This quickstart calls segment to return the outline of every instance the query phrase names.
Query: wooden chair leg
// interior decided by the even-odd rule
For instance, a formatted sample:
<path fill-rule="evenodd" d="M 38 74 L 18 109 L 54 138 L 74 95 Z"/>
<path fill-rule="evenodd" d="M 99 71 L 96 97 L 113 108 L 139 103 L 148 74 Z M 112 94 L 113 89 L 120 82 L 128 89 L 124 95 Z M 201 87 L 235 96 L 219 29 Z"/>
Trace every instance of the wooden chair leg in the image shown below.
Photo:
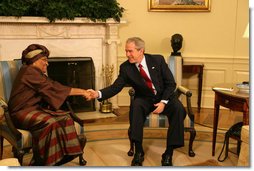
<path fill-rule="evenodd" d="M 23 165 L 23 157 L 25 153 L 25 151 L 23 150 L 17 150 L 16 148 L 12 147 L 12 150 L 15 158 L 17 158 L 21 166 Z"/>
<path fill-rule="evenodd" d="M 83 154 L 80 154 L 79 157 L 79 165 L 82 166 L 86 165 L 87 161 L 83 158 Z"/>
<path fill-rule="evenodd" d="M 131 132 L 129 127 L 128 131 L 128 135 L 130 143 L 130 148 L 127 154 L 129 155 L 127 156 L 133 156 L 134 154 L 134 143 L 131 139 Z"/>
<path fill-rule="evenodd" d="M 85 135 L 79 135 L 79 140 L 81 147 L 82 150 L 84 150 L 86 143 L 87 140 Z M 82 166 L 86 165 L 87 161 L 83 158 L 83 154 L 80 154 L 79 157 L 79 165 Z"/>
<path fill-rule="evenodd" d="M 241 146 L 241 140 L 237 140 L 237 154 L 239 157 Z"/>
<path fill-rule="evenodd" d="M 196 130 L 193 128 L 192 127 L 189 131 L 190 133 L 189 148 L 189 155 L 190 157 L 194 157 L 195 155 L 195 154 L 192 147 L 193 146 L 193 142 L 195 138 L 196 134 Z"/>

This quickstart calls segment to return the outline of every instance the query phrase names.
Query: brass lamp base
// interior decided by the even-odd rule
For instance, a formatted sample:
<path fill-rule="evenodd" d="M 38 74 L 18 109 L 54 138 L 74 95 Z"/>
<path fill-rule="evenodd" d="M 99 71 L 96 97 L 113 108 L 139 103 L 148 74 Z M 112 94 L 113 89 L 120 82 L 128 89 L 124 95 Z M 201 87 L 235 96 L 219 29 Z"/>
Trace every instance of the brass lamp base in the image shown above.
<path fill-rule="evenodd" d="M 112 103 L 110 102 L 106 102 L 108 103 L 100 103 L 100 112 L 105 113 L 112 113 Z"/>

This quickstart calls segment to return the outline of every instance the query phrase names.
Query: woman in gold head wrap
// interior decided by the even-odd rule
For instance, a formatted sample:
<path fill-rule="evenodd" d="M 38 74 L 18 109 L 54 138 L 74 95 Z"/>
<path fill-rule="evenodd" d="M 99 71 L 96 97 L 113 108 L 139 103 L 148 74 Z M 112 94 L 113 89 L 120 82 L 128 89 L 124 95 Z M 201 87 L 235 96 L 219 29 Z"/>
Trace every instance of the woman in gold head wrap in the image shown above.
<path fill-rule="evenodd" d="M 31 132 L 33 140 L 33 157 L 30 164 L 32 165 L 43 166 L 60 165 L 74 158 L 83 153 L 83 148 L 79 141 L 74 125 L 74 121 L 70 116 L 68 111 L 59 110 L 60 108 L 68 96 L 75 95 L 80 95 L 90 101 L 90 95 L 86 90 L 82 89 L 69 87 L 52 80 L 45 74 L 47 71 L 49 51 L 45 46 L 37 44 L 31 44 L 22 52 L 22 62 L 23 64 L 14 82 L 8 106 L 13 122 L 17 128 L 28 130 Z"/>

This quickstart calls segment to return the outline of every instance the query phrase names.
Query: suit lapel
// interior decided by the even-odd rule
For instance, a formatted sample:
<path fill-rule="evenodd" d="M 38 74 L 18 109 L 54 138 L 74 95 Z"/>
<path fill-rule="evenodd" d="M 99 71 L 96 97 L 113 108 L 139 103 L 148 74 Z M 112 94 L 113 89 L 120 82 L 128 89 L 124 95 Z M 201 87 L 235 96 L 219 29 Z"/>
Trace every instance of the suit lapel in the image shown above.
<path fill-rule="evenodd" d="M 156 67 L 157 67 L 155 63 L 154 64 L 154 60 L 152 60 L 152 57 L 147 55 L 146 56 L 146 62 L 149 72 L 151 79 L 156 89 L 157 83 L 158 82 L 157 75 L 158 75 L 156 71 L 157 70 Z"/>

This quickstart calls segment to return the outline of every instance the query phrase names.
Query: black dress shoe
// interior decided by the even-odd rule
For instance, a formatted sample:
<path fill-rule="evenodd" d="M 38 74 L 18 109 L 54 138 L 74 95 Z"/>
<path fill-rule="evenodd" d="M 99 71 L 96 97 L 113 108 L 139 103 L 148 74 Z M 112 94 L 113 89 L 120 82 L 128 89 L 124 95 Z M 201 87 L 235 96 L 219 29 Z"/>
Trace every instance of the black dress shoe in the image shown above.
<path fill-rule="evenodd" d="M 132 161 L 131 166 L 142 166 L 142 162 L 144 161 L 144 153 L 138 152 L 134 154 L 134 157 Z"/>
<path fill-rule="evenodd" d="M 161 162 L 162 166 L 173 166 L 172 163 L 172 156 L 170 155 L 163 155 L 162 158 Z"/>

